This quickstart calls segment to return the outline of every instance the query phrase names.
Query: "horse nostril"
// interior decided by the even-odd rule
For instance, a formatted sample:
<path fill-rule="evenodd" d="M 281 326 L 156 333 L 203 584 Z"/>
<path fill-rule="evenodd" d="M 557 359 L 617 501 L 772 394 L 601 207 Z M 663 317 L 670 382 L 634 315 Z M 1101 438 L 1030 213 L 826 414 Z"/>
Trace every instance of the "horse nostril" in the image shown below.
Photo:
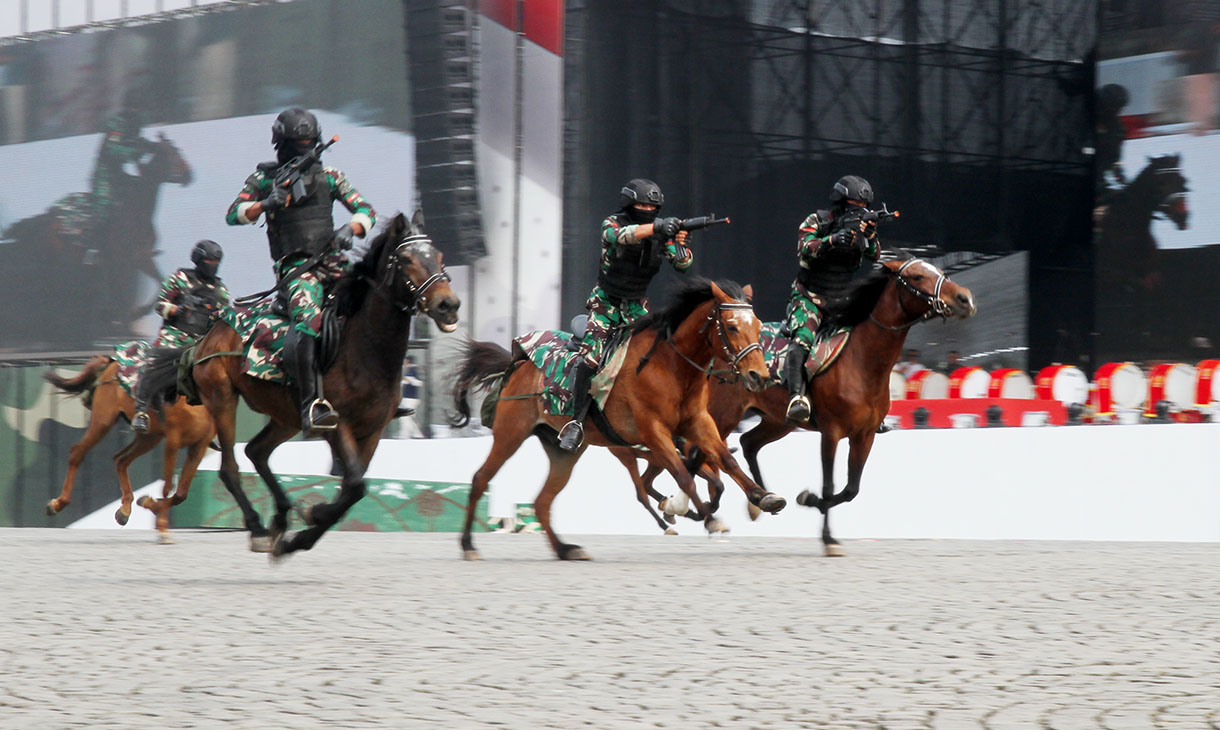
<path fill-rule="evenodd" d="M 446 298 L 439 302 L 436 308 L 439 313 L 445 314 L 449 314 L 456 311 L 461 304 L 452 298 Z"/>

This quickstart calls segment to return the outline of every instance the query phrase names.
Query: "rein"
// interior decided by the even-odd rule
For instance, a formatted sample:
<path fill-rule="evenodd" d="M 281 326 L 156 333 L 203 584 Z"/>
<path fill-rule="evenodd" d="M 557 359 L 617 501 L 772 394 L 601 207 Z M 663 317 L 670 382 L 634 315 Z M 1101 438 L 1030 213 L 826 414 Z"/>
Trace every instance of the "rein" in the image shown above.
<path fill-rule="evenodd" d="M 949 306 L 939 298 L 947 276 L 941 271 L 931 294 L 923 291 L 902 275 L 905 270 L 916 263 L 925 263 L 920 259 L 910 259 L 890 275 L 895 276 L 896 282 L 925 303 L 929 305 L 929 309 L 921 315 L 916 315 L 909 311 L 904 303 L 900 293 L 898 297 L 898 304 L 904 315 L 913 319 L 905 324 L 896 326 L 884 324 L 877 319 L 874 313 L 869 314 L 870 321 L 880 328 L 892 332 L 903 332 L 919 323 L 930 320 L 936 317 L 947 318 L 949 314 Z"/>

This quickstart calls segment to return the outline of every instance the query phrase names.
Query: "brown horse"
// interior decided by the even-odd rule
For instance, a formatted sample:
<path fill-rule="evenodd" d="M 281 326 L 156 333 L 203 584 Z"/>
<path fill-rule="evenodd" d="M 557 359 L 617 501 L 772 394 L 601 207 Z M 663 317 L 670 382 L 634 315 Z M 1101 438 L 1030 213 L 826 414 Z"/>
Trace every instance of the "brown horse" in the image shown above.
<path fill-rule="evenodd" d="M 185 501 L 198 466 L 215 434 L 213 423 L 203 406 L 189 406 L 184 398 L 164 407 L 163 413 L 152 411 L 149 431 L 137 434 L 134 440 L 115 454 L 114 459 L 122 493 L 122 502 L 114 516 L 119 525 L 126 525 L 130 517 L 133 495 L 128 469 L 132 462 L 165 439 L 163 498 L 164 508 L 155 510 L 160 542 L 170 544 L 168 507 Z M 120 384 L 117 378 L 118 364 L 105 354 L 92 358 L 77 376 L 67 379 L 50 370 L 43 377 L 62 392 L 70 394 L 90 394 L 90 421 L 84 437 L 70 449 L 68 470 L 59 496 L 49 501 L 46 509 L 48 515 L 56 515 L 70 503 L 76 475 L 85 455 L 104 438 L 121 416 L 130 421 L 135 411 L 134 399 Z M 174 476 L 178 451 L 185 447 L 188 453 L 174 491 Z M 148 507 L 153 501 L 144 496 L 139 505 Z"/>
<path fill-rule="evenodd" d="M 418 211 L 409 223 L 400 213 L 373 241 L 362 260 L 336 284 L 337 312 L 344 320 L 336 357 L 325 376 L 324 391 L 341 416 L 339 426 L 325 436 L 343 473 L 341 490 L 335 502 L 315 505 L 303 513 L 307 528 L 287 537 L 288 513 L 293 506 L 268 465 L 273 450 L 300 431 L 299 410 L 287 386 L 242 374 L 243 357 L 224 354 L 243 350 L 240 335 L 225 323 L 216 324 L 198 345 L 193 375 L 201 400 L 216 421 L 222 454 L 220 477 L 241 508 L 253 551 L 271 550 L 274 557 L 311 548 L 367 491 L 363 477 L 385 427 L 395 415 L 401 396 L 402 370 L 413 313 L 427 314 L 445 333 L 456 330 L 460 303 L 450 286 L 441 255 L 424 233 L 422 216 Z M 234 449 L 236 412 L 239 395 L 255 410 L 268 415 L 271 422 L 246 445 L 245 452 L 274 496 L 276 511 L 268 531 L 241 488 Z"/>
<path fill-rule="evenodd" d="M 900 355 L 911 326 L 935 317 L 971 317 L 976 311 L 972 292 L 956 284 L 932 265 L 916 258 L 885 261 L 881 268 L 859 286 L 851 302 L 834 324 L 856 324 L 845 348 L 836 361 L 809 383 L 814 418 L 798 426 L 786 423 L 787 388 L 775 384 L 760 393 L 753 393 L 732 382 L 712 382 L 709 409 L 721 436 L 726 438 L 749 410 L 761 415 L 760 423 L 741 437 L 742 452 L 757 483 L 763 484 L 757 456 L 761 448 L 798 428 L 821 431 L 822 496 L 805 489 L 797 497 L 798 504 L 819 509 L 824 514 L 822 536 L 826 556 L 842 556 L 842 547 L 830 532 L 829 509 L 855 498 L 876 432 L 889 410 L 889 376 Z M 849 444 L 848 483 L 842 493 L 834 493 L 833 468 L 838 442 L 847 437 Z M 636 490 L 645 489 L 655 496 L 650 483 L 662 471 L 651 463 Z M 719 480 L 708 480 L 714 493 Z"/>
<path fill-rule="evenodd" d="M 752 389 L 761 389 L 767 374 L 758 339 L 761 326 L 736 284 L 723 283 L 729 293 L 710 281 L 697 279 L 682 286 L 673 305 L 645 317 L 633 326 L 624 366 L 606 400 L 604 415 L 612 430 L 629 444 L 644 444 L 694 502 L 697 514 L 707 523 L 715 519 L 695 493 L 693 480 L 674 447 L 674 436 L 683 436 L 702 451 L 709 464 L 732 475 L 742 485 L 750 502 L 771 513 L 784 508 L 786 500 L 763 489 L 747 477 L 730 454 L 707 411 L 709 369 L 705 366 L 719 353 Z M 491 453 L 473 476 L 461 544 L 466 560 L 479 560 L 471 534 L 475 509 L 493 476 L 531 434 L 539 436 L 551 464 L 548 477 L 533 507 L 556 555 L 563 560 L 589 559 L 582 547 L 562 542 L 551 527 L 550 504 L 565 486 L 580 455 L 589 444 L 607 446 L 612 443 L 591 418 L 581 450 L 573 454 L 559 450 L 556 434 L 568 417 L 544 413 L 540 397 L 543 385 L 543 373 L 527 359 L 513 356 L 491 343 L 470 343 L 455 389 L 455 401 L 464 423 L 469 417 L 468 390 L 500 381 L 502 385 L 497 404 Z"/>

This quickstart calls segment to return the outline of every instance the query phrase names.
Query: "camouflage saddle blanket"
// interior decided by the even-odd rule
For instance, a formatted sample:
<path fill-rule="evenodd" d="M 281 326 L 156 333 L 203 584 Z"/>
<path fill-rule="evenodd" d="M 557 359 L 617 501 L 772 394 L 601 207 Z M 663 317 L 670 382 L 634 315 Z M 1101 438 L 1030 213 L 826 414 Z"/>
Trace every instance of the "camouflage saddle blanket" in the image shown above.
<path fill-rule="evenodd" d="M 282 353 L 285 338 L 291 328 L 291 321 L 274 308 L 275 299 L 271 298 L 248 306 L 235 306 L 224 309 L 220 318 L 239 334 L 243 345 L 244 358 L 241 369 L 242 373 L 258 379 L 284 384 L 289 380 L 284 370 Z M 322 345 L 318 361 L 324 373 L 337 353 L 339 322 L 332 309 L 324 307 Z"/>
<path fill-rule="evenodd" d="M 814 345 L 806 362 L 807 377 L 811 379 L 825 371 L 838 358 L 848 341 L 853 327 L 839 327 L 819 330 L 815 335 Z M 784 323 L 778 322 L 763 323 L 760 335 L 760 343 L 772 381 L 781 382 L 783 378 L 784 361 L 790 340 L 779 333 Z"/>
<path fill-rule="evenodd" d="M 117 379 L 121 387 L 130 395 L 141 372 L 147 363 L 152 347 L 150 341 L 136 340 L 117 345 L 114 350 L 111 359 L 118 364 Z"/>
<path fill-rule="evenodd" d="M 579 342 L 574 340 L 574 334 L 557 330 L 538 330 L 513 339 L 513 358 L 526 358 L 543 373 L 542 400 L 546 414 L 569 416 L 573 415 L 572 379 L 572 365 L 576 361 Z M 628 336 L 611 345 L 610 354 L 590 383 L 590 393 L 599 408 L 604 408 L 605 401 L 609 394 L 626 358 Z"/>

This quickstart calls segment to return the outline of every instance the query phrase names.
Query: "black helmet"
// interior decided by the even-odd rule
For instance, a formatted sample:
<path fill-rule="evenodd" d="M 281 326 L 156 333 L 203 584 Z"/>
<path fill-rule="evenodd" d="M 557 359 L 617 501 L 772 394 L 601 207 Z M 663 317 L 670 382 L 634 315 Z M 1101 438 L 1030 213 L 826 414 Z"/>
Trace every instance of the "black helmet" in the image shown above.
<path fill-rule="evenodd" d="M 650 180 L 637 178 L 631 180 L 621 189 L 619 198 L 620 210 L 627 212 L 634 222 L 641 223 L 652 222 L 656 218 L 659 208 L 663 205 L 664 197 L 656 183 Z M 636 204 L 647 204 L 656 206 L 656 210 L 648 211 L 639 211 L 632 207 Z"/>
<path fill-rule="evenodd" d="M 299 107 L 292 107 L 281 112 L 276 118 L 272 126 L 272 143 L 282 156 L 286 153 L 290 157 L 307 153 L 318 143 L 321 135 L 320 125 L 315 115 L 308 111 Z M 299 144 L 297 140 L 313 140 L 306 144 Z"/>
<path fill-rule="evenodd" d="M 215 278 L 219 263 L 223 256 L 222 247 L 214 241 L 205 239 L 197 242 L 191 253 L 191 261 L 195 264 L 197 273 L 206 278 Z"/>
<path fill-rule="evenodd" d="M 854 200 L 869 204 L 873 201 L 873 191 L 869 182 L 858 176 L 848 175 L 841 178 L 834 184 L 830 196 L 831 203 L 842 204 L 848 200 Z"/>

